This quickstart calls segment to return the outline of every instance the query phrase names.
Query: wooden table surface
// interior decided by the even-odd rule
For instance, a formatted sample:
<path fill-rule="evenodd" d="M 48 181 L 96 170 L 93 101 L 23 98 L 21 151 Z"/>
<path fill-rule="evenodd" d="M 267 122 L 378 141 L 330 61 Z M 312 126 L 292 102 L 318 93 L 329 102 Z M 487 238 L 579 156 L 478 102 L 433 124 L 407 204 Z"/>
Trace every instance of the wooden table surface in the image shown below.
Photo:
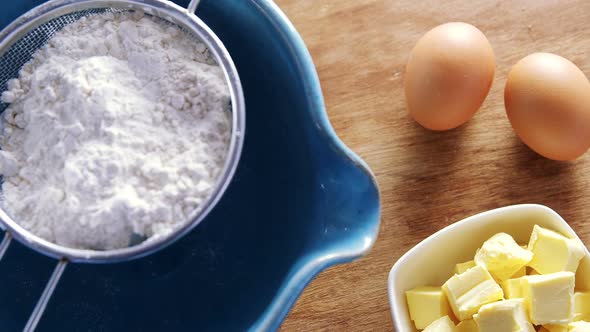
<path fill-rule="evenodd" d="M 542 0 L 464 0 L 460 1 L 386 0 L 276 0 L 301 34 L 309 48 L 318 70 L 330 119 L 340 137 L 370 165 L 377 177 L 382 195 L 382 224 L 376 245 L 368 256 L 354 263 L 335 267 L 321 273 L 307 288 L 284 323 L 281 331 L 393 331 L 388 302 L 386 282 L 389 270 L 399 257 L 416 244 L 434 232 L 456 221 L 485 210 L 518 203 L 540 203 L 553 208 L 567 220 L 586 243 L 590 243 L 590 227 L 585 224 L 590 215 L 590 152 L 575 162 L 554 162 L 538 156 L 521 143 L 512 132 L 503 107 L 503 90 L 507 72 L 517 60 L 532 52 L 543 51 L 559 54 L 571 60 L 590 76 L 590 1 Z M 421 35 L 435 26 L 448 21 L 464 21 L 475 25 L 487 35 L 496 53 L 496 76 L 490 94 L 475 117 L 464 126 L 449 132 L 430 132 L 419 127 L 407 115 L 403 92 L 404 67 L 410 50 Z"/>

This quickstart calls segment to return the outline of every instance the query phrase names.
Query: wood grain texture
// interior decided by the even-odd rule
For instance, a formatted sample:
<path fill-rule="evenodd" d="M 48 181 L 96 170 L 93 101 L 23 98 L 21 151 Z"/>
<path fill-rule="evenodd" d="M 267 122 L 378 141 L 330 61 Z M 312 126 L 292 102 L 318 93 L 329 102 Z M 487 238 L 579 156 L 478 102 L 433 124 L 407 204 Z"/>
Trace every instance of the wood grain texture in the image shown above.
<path fill-rule="evenodd" d="M 585 225 L 590 213 L 590 152 L 575 162 L 563 163 L 546 160 L 529 150 L 513 134 L 503 108 L 503 90 L 507 72 L 517 60 L 534 51 L 554 52 L 572 60 L 589 76 L 590 72 L 590 1 L 540 0 L 492 1 L 488 0 L 452 1 L 391 0 L 275 0 L 302 34 L 317 66 L 331 122 L 344 142 L 369 163 L 376 175 L 382 192 L 382 225 L 376 246 L 367 257 L 357 262 L 329 269 L 318 276 L 305 291 L 283 325 L 282 331 L 393 331 L 388 302 L 386 280 L 390 268 L 407 250 L 434 232 L 456 221 L 485 210 L 518 203 L 541 203 L 553 208 L 567 220 L 586 243 L 590 243 L 590 228 Z M 420 36 L 433 27 L 447 21 L 463 21 L 474 24 L 486 34 L 494 48 L 497 60 L 496 77 L 489 96 L 476 116 L 464 126 L 449 132 L 430 132 L 419 127 L 407 116 L 402 85 L 405 63 L 411 49 Z"/>

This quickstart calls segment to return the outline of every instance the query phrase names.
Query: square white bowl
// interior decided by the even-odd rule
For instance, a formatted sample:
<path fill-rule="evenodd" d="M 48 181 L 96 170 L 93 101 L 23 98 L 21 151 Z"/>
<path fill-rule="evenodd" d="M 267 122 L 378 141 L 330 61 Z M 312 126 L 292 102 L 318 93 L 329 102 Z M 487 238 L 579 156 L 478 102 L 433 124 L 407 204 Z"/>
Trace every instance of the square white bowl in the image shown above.
<path fill-rule="evenodd" d="M 476 250 L 489 238 L 496 233 L 503 232 L 510 234 L 520 244 L 527 244 L 533 228 L 535 224 L 558 232 L 582 243 L 578 236 L 561 216 L 551 209 L 545 206 L 532 204 L 510 206 L 487 211 L 462 220 L 446 227 L 427 238 L 411 249 L 396 262 L 389 273 L 388 284 L 388 294 L 395 331 L 402 332 L 417 332 L 410 318 L 406 302 L 405 291 L 420 286 L 440 286 L 453 275 L 455 264 L 473 259 Z M 576 290 L 590 290 L 590 254 L 585 246 L 586 254 L 582 260 L 576 274 Z"/>

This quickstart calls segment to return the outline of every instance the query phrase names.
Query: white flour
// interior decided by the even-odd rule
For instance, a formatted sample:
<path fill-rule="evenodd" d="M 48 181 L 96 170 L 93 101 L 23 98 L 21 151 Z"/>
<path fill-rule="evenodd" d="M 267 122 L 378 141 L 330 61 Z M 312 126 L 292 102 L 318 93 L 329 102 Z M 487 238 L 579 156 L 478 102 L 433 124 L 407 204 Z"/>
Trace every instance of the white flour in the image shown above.
<path fill-rule="evenodd" d="M 4 114 L 3 131 L 0 137 L 0 172 L 4 177 L 3 191 L 6 208 L 21 225 L 33 233 L 55 243 L 70 247 L 103 250 L 129 246 L 133 234 L 145 237 L 163 235 L 187 221 L 187 217 L 209 197 L 225 160 L 230 138 L 229 91 L 220 67 L 214 64 L 203 44 L 195 42 L 179 30 L 147 17 L 132 17 L 127 14 L 103 14 L 82 19 L 58 32 L 23 68 L 18 79 L 9 82 L 9 89 L 2 94 L 2 101 L 11 104 Z"/>

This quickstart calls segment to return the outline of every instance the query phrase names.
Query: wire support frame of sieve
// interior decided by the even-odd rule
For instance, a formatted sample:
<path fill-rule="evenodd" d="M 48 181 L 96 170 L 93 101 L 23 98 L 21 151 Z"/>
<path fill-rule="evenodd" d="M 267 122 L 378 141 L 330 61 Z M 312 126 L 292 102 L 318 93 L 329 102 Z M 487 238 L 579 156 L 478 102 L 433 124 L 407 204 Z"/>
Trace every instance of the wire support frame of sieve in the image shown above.
<path fill-rule="evenodd" d="M 68 263 L 115 263 L 144 257 L 162 249 L 179 239 L 194 228 L 205 218 L 220 199 L 227 188 L 236 171 L 243 147 L 245 128 L 245 104 L 242 87 L 237 71 L 229 53 L 216 35 L 194 14 L 200 0 L 192 0 L 186 9 L 169 1 L 161 0 L 52 0 L 24 14 L 0 32 L 0 93 L 6 90 L 8 80 L 17 77 L 21 67 L 31 59 L 34 52 L 45 44 L 59 30 L 83 17 L 108 12 L 139 11 L 176 25 L 205 44 L 213 58 L 223 70 L 230 91 L 232 118 L 232 135 L 226 160 L 216 186 L 201 210 L 194 212 L 186 223 L 168 235 L 127 248 L 103 251 L 77 249 L 64 247 L 45 240 L 31 233 L 19 225 L 4 208 L 0 207 L 0 227 L 6 231 L 4 237 L 0 244 L 0 261 L 14 239 L 42 254 L 59 260 L 23 331 L 34 331 Z M 4 111 L 8 105 L 0 103 L 0 112 Z"/>

